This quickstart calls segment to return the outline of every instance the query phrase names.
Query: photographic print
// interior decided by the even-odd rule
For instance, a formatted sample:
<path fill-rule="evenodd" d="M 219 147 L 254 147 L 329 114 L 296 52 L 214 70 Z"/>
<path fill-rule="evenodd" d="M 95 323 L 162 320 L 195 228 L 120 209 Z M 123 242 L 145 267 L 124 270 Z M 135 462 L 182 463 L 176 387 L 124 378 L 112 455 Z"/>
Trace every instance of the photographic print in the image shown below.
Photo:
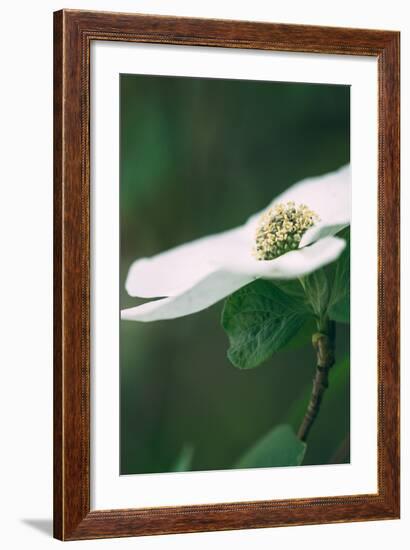
<path fill-rule="evenodd" d="M 350 125 L 350 86 L 121 74 L 120 79 L 120 410 L 120 474 L 138 474 L 350 463 L 350 232 L 351 210 Z"/>

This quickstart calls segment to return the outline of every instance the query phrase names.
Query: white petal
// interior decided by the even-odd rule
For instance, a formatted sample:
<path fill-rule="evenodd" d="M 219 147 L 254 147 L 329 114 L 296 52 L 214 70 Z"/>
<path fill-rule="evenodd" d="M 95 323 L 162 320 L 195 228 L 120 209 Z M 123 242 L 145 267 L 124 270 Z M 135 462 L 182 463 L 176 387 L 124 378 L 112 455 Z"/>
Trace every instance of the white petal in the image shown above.
<path fill-rule="evenodd" d="M 245 255 L 230 255 L 225 257 L 224 261 L 218 261 L 218 268 L 246 275 L 268 279 L 290 279 L 299 277 L 312 272 L 336 260 L 342 252 L 347 243 L 342 239 L 337 237 L 328 236 L 307 247 L 298 249 L 287 253 L 273 260 L 267 261 L 261 261 L 256 259 L 249 253 Z"/>
<path fill-rule="evenodd" d="M 243 229 L 241 227 L 214 235 L 202 238 L 174 248 L 149 258 L 138 259 L 132 264 L 128 273 L 125 286 L 128 293 L 132 296 L 137 296 L 145 298 L 177 295 L 185 289 L 189 288 L 215 270 L 210 261 L 224 255 L 226 249 L 236 245 L 236 241 L 240 240 Z"/>
<path fill-rule="evenodd" d="M 327 225 L 324 223 L 319 223 L 307 230 L 303 235 L 301 240 L 299 244 L 299 248 L 302 248 L 318 240 L 328 236 L 333 236 L 343 229 L 349 225 L 347 224 L 337 224 Z"/>
<path fill-rule="evenodd" d="M 139 259 L 132 264 L 127 277 L 126 288 L 130 295 L 142 297 L 178 296 L 213 274 L 220 265 L 226 266 L 226 271 L 243 273 L 243 266 L 248 265 L 245 272 L 251 275 L 265 273 L 263 263 L 252 258 L 251 253 L 255 236 L 255 231 L 261 212 L 250 218 L 244 226 L 184 244 L 152 257 Z M 270 206 L 278 202 L 293 200 L 298 203 L 304 203 L 317 212 L 322 221 L 306 232 L 301 241 L 301 246 L 305 246 L 323 237 L 336 234 L 339 230 L 350 223 L 350 166 L 317 178 L 311 178 L 294 185 L 273 201 Z M 282 259 L 275 271 L 280 267 Z"/>
<path fill-rule="evenodd" d="M 183 291 L 177 295 L 146 303 L 142 305 L 127 309 L 121 311 L 121 319 L 126 320 L 144 321 L 144 322 L 169 319 L 185 316 L 205 309 L 226 297 L 245 285 L 252 281 L 254 277 L 248 275 L 215 271 L 204 278 L 190 288 Z"/>
<path fill-rule="evenodd" d="M 304 246 L 323 236 L 336 234 L 342 228 L 349 224 L 351 219 L 351 169 L 348 165 L 334 172 L 317 177 L 305 179 L 289 188 L 273 200 L 268 209 L 278 203 L 292 201 L 298 204 L 305 204 L 319 215 L 320 221 L 315 227 L 307 231 L 300 245 Z M 254 234 L 262 212 L 250 217 L 246 225 L 250 233 Z M 316 230 L 320 227 L 320 232 Z"/>
<path fill-rule="evenodd" d="M 351 171 L 350 164 L 333 172 L 317 177 L 306 179 L 291 187 L 275 199 L 274 203 L 291 201 L 306 204 L 319 215 L 322 221 L 326 221 L 335 224 L 349 224 L 351 217 Z"/>

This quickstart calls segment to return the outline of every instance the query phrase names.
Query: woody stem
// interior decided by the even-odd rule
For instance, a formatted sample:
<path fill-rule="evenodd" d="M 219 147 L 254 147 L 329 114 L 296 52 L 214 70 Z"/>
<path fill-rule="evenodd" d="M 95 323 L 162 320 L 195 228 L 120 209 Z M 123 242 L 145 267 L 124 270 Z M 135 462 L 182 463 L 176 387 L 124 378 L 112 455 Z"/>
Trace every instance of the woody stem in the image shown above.
<path fill-rule="evenodd" d="M 335 362 L 334 358 L 335 338 L 335 323 L 329 320 L 325 325 L 324 330 L 313 334 L 312 339 L 313 346 L 316 351 L 317 363 L 310 400 L 305 414 L 298 432 L 298 438 L 305 442 L 319 412 L 323 396 L 328 386 L 328 379 L 329 371 Z"/>

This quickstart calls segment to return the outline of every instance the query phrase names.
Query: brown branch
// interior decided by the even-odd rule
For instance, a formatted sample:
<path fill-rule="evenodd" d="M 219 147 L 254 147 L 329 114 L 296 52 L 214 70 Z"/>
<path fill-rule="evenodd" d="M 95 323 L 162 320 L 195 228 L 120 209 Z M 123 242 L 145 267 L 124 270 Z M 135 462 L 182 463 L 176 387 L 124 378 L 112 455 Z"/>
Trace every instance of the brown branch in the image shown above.
<path fill-rule="evenodd" d="M 330 322 L 326 333 L 322 332 L 314 334 L 312 338 L 312 344 L 316 351 L 317 359 L 317 364 L 315 376 L 313 380 L 313 386 L 310 400 L 304 417 L 298 432 L 298 436 L 300 440 L 305 441 L 316 418 L 319 412 L 323 396 L 328 386 L 328 374 L 330 369 L 334 363 L 334 346 L 335 326 L 334 322 Z"/>

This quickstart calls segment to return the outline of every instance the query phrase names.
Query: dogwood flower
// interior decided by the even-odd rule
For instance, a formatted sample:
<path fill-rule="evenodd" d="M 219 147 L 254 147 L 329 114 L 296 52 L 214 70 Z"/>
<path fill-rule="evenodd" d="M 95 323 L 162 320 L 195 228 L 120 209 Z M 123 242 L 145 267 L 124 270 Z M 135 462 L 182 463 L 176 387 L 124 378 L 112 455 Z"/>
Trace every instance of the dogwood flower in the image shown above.
<path fill-rule="evenodd" d="M 350 224 L 351 212 L 350 190 L 351 186 L 351 171 L 349 165 L 334 172 L 318 177 L 306 179 L 293 185 L 273 200 L 266 210 L 253 215 L 241 226 L 221 233 L 203 237 L 148 258 L 137 259 L 130 267 L 125 286 L 129 296 L 145 298 L 160 298 L 122 311 L 121 319 L 145 322 L 177 318 L 195 313 L 207 308 L 258 278 L 271 279 L 295 279 L 308 274 L 336 260 L 342 252 L 346 244 L 344 240 L 334 235 Z"/>

